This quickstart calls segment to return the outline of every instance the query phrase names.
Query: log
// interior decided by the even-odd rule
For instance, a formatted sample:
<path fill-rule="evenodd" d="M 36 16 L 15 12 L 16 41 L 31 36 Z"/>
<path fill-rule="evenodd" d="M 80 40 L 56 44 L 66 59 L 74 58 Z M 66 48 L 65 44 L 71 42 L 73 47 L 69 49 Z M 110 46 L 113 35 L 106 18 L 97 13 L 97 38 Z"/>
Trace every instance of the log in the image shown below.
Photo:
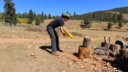
<path fill-rule="evenodd" d="M 124 48 L 120 50 L 120 54 L 117 56 L 123 59 L 127 59 L 128 57 L 128 49 L 126 48 Z"/>
<path fill-rule="evenodd" d="M 80 46 L 79 45 L 78 56 L 80 59 L 89 58 L 90 56 L 90 48 L 86 48 L 82 46 Z"/>
<path fill-rule="evenodd" d="M 101 44 L 101 48 L 102 47 L 110 48 L 111 44 L 110 43 L 102 42 Z"/>
<path fill-rule="evenodd" d="M 78 55 L 78 56 L 80 59 L 89 58 L 90 56 L 90 49 L 88 47 L 90 42 L 90 38 L 87 36 L 85 36 L 83 41 L 83 45 L 79 46 Z"/>
<path fill-rule="evenodd" d="M 108 38 L 109 37 L 104 37 L 104 41 L 105 43 L 109 43 Z"/>
<path fill-rule="evenodd" d="M 110 49 L 112 51 L 114 55 L 118 55 L 120 52 L 119 51 L 121 48 L 121 46 L 117 44 L 111 44 Z"/>
<path fill-rule="evenodd" d="M 87 36 L 85 36 L 83 42 L 83 47 L 88 48 L 90 42 L 90 38 Z"/>
<path fill-rule="evenodd" d="M 126 48 L 127 47 L 127 43 L 123 41 L 117 40 L 115 43 L 115 44 L 119 44 L 121 47 L 122 48 Z"/>
<path fill-rule="evenodd" d="M 94 49 L 94 53 L 100 55 L 105 55 L 109 56 L 109 54 L 113 54 L 114 56 L 113 52 L 109 49 L 105 47 L 98 47 Z"/>

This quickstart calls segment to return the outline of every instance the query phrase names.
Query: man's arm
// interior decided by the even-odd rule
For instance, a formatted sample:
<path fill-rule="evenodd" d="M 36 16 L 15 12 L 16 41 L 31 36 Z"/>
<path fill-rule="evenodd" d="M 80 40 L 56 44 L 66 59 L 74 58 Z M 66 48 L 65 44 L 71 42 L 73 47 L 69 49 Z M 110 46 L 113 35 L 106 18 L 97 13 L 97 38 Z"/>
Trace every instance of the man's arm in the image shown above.
<path fill-rule="evenodd" d="M 66 26 L 62 26 L 60 27 L 62 32 L 65 33 L 67 33 L 69 35 L 70 34 L 65 27 Z"/>

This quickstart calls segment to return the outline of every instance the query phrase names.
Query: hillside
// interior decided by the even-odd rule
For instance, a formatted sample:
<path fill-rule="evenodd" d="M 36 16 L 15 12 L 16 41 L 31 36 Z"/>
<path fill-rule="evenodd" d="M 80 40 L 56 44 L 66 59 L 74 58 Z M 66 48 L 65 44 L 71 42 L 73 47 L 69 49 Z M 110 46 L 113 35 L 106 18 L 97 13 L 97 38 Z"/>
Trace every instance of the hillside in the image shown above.
<path fill-rule="evenodd" d="M 128 18 L 128 7 L 120 7 L 122 8 L 117 8 L 108 10 L 100 11 L 96 11 L 95 13 L 98 18 L 101 17 L 105 15 L 105 12 L 109 12 L 108 11 L 112 13 L 112 14 L 116 12 L 117 14 L 121 11 L 123 13 L 124 19 L 128 20 L 127 16 Z M 80 15 L 76 15 L 76 17 L 74 18 L 79 19 L 83 19 L 83 18 L 88 16 L 89 13 L 87 13 Z M 94 13 L 93 11 L 92 13 Z M 73 19 L 73 16 L 72 17 Z"/>

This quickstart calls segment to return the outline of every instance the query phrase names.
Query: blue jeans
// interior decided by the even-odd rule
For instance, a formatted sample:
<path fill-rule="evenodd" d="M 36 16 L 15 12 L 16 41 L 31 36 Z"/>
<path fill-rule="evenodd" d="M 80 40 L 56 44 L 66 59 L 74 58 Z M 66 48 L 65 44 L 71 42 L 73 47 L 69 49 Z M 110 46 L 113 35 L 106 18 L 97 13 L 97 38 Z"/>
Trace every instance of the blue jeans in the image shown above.
<path fill-rule="evenodd" d="M 59 39 L 57 34 L 55 30 L 56 29 L 51 28 L 47 28 L 48 34 L 50 35 L 51 41 L 52 52 L 56 52 L 57 49 L 61 49 L 59 47 Z"/>

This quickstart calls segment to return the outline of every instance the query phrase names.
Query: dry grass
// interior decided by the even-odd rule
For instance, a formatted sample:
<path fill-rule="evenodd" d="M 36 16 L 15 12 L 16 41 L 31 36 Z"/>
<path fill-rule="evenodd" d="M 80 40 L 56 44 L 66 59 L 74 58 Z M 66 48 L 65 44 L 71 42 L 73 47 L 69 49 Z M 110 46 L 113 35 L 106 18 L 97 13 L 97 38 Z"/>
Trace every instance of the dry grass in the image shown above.
<path fill-rule="evenodd" d="M 0 72 L 60 72 L 64 71 L 69 72 L 83 72 L 86 70 L 80 68 L 79 66 L 68 66 L 69 62 L 74 62 L 64 56 L 61 56 L 57 57 L 53 56 L 48 52 L 51 52 L 51 49 L 43 50 L 38 47 L 43 46 L 49 46 L 51 45 L 49 36 L 48 35 L 46 31 L 46 29 L 44 32 L 34 31 L 30 31 L 24 30 L 27 28 L 25 27 L 17 27 L 19 28 L 14 27 L 10 27 L 2 26 L 4 27 L 0 27 L 0 59 L 1 66 L 0 64 Z M 91 42 L 89 46 L 89 49 L 90 47 L 92 52 L 93 52 L 93 48 L 91 47 L 99 47 L 104 40 L 104 36 L 112 37 L 112 43 L 114 43 L 117 39 L 121 40 L 123 39 L 115 37 L 116 35 L 123 36 L 128 36 L 128 34 L 127 32 L 109 31 L 97 30 L 99 31 L 86 29 L 77 28 L 81 23 L 81 21 L 79 20 L 73 20 L 75 21 L 71 21 L 67 22 L 66 26 L 69 31 L 77 33 L 78 35 L 75 35 L 73 39 L 72 39 L 68 37 L 63 37 L 61 33 L 58 31 L 60 39 L 60 48 L 65 52 L 71 54 L 78 53 L 78 47 L 82 44 L 84 35 L 91 37 Z M 43 25 L 46 26 L 49 22 L 50 21 L 46 20 L 46 24 Z M 78 36 L 80 35 L 78 34 L 82 34 L 82 36 Z M 31 56 L 31 54 L 34 54 L 34 56 Z M 70 24 L 71 22 L 71 26 Z M 126 26 L 125 28 L 127 28 Z"/>

